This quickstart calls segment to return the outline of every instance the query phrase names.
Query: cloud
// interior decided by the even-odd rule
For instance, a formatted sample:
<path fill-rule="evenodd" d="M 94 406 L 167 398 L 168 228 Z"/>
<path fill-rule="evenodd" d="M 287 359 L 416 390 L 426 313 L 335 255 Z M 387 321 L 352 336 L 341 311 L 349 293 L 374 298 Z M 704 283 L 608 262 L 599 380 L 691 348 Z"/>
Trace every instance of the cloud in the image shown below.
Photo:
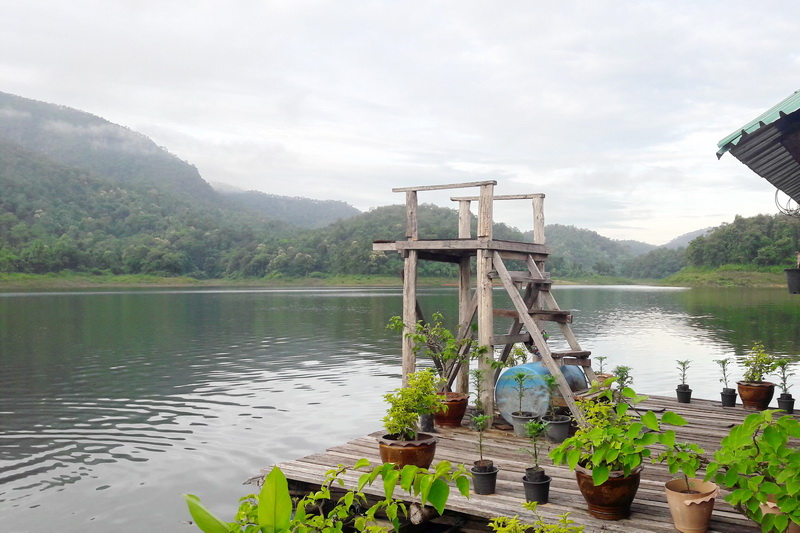
<path fill-rule="evenodd" d="M 467 0 L 421 2 L 298 0 L 290 2 L 199 2 L 191 5 L 148 0 L 55 2 L 0 2 L 6 24 L 0 46 L 15 53 L 0 60 L 0 79 L 6 92 L 83 109 L 140 132 L 197 166 L 204 178 L 271 193 L 348 201 L 360 209 L 404 201 L 392 187 L 498 179 L 498 193 L 545 192 L 547 221 L 586 227 L 612 237 L 664 242 L 681 233 L 760 212 L 774 212 L 771 187 L 730 156 L 715 160 L 715 142 L 797 89 L 796 26 L 800 5 L 786 0 L 764 6 L 745 1 L 676 3 L 663 0 L 644 3 L 582 1 L 555 3 L 513 1 L 494 4 Z M 527 207 L 503 204 L 496 218 L 522 228 L 529 226 Z"/>

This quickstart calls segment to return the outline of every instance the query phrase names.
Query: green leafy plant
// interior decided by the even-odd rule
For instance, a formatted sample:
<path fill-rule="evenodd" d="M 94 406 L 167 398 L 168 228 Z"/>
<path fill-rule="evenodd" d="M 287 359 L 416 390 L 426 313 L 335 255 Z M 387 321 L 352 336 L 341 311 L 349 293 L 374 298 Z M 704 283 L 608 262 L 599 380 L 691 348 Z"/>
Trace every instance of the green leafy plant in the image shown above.
<path fill-rule="evenodd" d="M 679 371 L 681 383 L 682 385 L 686 385 L 686 376 L 688 368 L 691 362 L 690 360 L 677 360 L 677 368 Z"/>
<path fill-rule="evenodd" d="M 328 471 L 321 489 L 293 502 L 289 492 L 286 477 L 278 467 L 274 467 L 266 477 L 260 493 L 248 495 L 240 500 L 240 507 L 233 522 L 227 523 L 216 516 L 204 506 L 196 496 L 189 494 L 183 495 L 195 524 L 206 533 L 251 533 L 262 532 L 283 533 L 307 531 L 341 531 L 346 528 L 375 533 L 389 530 L 378 525 L 374 515 L 381 510 L 389 518 L 395 531 L 399 531 L 401 515 L 407 515 L 407 507 L 403 501 L 393 496 L 398 485 L 409 494 L 420 499 L 420 505 L 430 504 L 442 515 L 450 493 L 450 482 L 454 483 L 461 494 L 469 498 L 469 475 L 463 465 L 452 466 L 448 461 L 441 461 L 433 472 L 409 464 L 399 471 L 390 463 L 378 465 L 360 476 L 356 488 L 346 491 L 329 510 L 325 503 L 332 500 L 332 485 L 345 486 L 340 476 L 349 469 L 341 465 Z M 384 498 L 368 508 L 363 488 L 379 478 L 383 481 Z M 370 468 L 369 460 L 359 459 L 351 470 Z"/>
<path fill-rule="evenodd" d="M 440 381 L 432 369 L 424 369 L 408 375 L 407 385 L 383 396 L 389 406 L 383 421 L 386 430 L 400 440 L 415 440 L 418 432 L 419 415 L 436 413 L 444 407 L 444 397 L 437 393 L 437 385 Z"/>
<path fill-rule="evenodd" d="M 598 362 L 598 373 L 603 374 L 604 372 L 605 361 L 608 359 L 607 356 L 598 356 L 593 359 Z"/>
<path fill-rule="evenodd" d="M 691 490 L 689 479 L 696 477 L 697 472 L 700 468 L 702 463 L 707 462 L 704 457 L 705 450 L 695 443 L 678 443 L 674 442 L 674 434 L 665 433 L 660 436 L 660 441 L 665 445 L 665 449 L 657 458 L 655 462 L 666 463 L 671 474 L 673 475 L 680 474 L 683 478 L 687 491 Z"/>
<path fill-rule="evenodd" d="M 754 345 L 749 354 L 742 363 L 745 368 L 742 381 L 755 383 L 762 382 L 765 375 L 774 372 L 777 366 L 778 359 L 774 356 L 766 353 L 763 343 L 759 342 Z"/>
<path fill-rule="evenodd" d="M 788 393 L 788 389 L 793 385 L 788 384 L 788 379 L 796 374 L 789 371 L 792 361 L 787 358 L 780 358 L 776 363 L 776 368 L 779 378 L 779 387 L 784 394 Z"/>
<path fill-rule="evenodd" d="M 525 425 L 525 429 L 526 437 L 531 441 L 531 446 L 520 448 L 520 450 L 531 455 L 533 462 L 533 467 L 539 470 L 539 443 L 546 430 L 547 423 L 536 420 L 530 420 Z"/>
<path fill-rule="evenodd" d="M 719 381 L 724 384 L 724 388 L 729 388 L 728 365 L 732 362 L 731 358 L 722 358 L 724 359 L 714 360 L 720 367 L 722 373 L 722 377 Z"/>
<path fill-rule="evenodd" d="M 470 352 L 477 347 L 476 341 L 470 336 L 460 340 L 447 328 L 443 325 L 444 317 L 440 311 L 433 314 L 431 322 L 419 321 L 413 325 L 406 325 L 398 315 L 390 318 L 387 328 L 400 333 L 406 332 L 405 335 L 413 340 L 416 354 L 431 359 L 438 374 L 443 379 L 441 390 L 449 390 L 447 381 L 454 367 L 467 361 L 470 357 Z"/>
<path fill-rule="evenodd" d="M 476 368 L 470 370 L 469 374 L 470 376 L 470 382 L 472 385 L 475 396 L 475 408 L 478 413 L 483 414 L 484 412 L 484 408 L 482 398 L 484 387 L 484 380 L 486 373 L 483 369 Z"/>
<path fill-rule="evenodd" d="M 652 411 L 644 412 L 637 420 L 628 412 L 647 397 L 638 395 L 629 387 L 624 387 L 617 395 L 610 389 L 600 390 L 596 399 L 579 400 L 578 404 L 584 415 L 585 419 L 573 436 L 568 438 L 550 452 L 550 457 L 556 465 L 566 464 L 573 470 L 579 465 L 591 471 L 594 485 L 600 485 L 608 479 L 612 471 L 622 471 L 624 476 L 628 476 L 643 463 L 643 459 L 652 456 L 649 446 L 657 442 L 667 443 L 674 442 L 674 430 L 662 430 L 661 423 L 677 426 L 685 425 L 686 421 L 681 416 L 669 411 L 664 412 L 660 421 Z"/>
<path fill-rule="evenodd" d="M 527 381 L 532 375 L 532 374 L 523 370 L 520 370 L 513 373 L 511 377 L 515 385 L 513 385 L 517 392 L 518 402 L 518 413 L 523 413 L 523 400 L 528 387 Z"/>
<path fill-rule="evenodd" d="M 484 447 L 483 445 L 484 433 L 488 427 L 489 416 L 484 414 L 473 416 L 473 422 L 478 433 L 478 447 L 480 459 L 482 461 L 484 460 L 483 453 Z"/>
<path fill-rule="evenodd" d="M 721 447 L 714 455 L 714 460 L 707 467 L 706 480 L 713 478 L 715 482 L 731 491 L 725 499 L 750 518 L 761 524 L 763 532 L 784 532 L 790 520 L 800 525 L 800 450 L 796 439 L 800 438 L 800 423 L 790 415 L 780 416 L 781 411 L 766 410 L 750 414 L 741 424 L 734 426 L 721 442 Z M 782 514 L 763 513 L 760 506 L 773 501 Z"/>
<path fill-rule="evenodd" d="M 534 519 L 531 524 L 523 523 L 519 516 L 509 517 L 502 516 L 492 518 L 488 525 L 495 533 L 525 533 L 529 532 L 540 533 L 582 533 L 584 530 L 584 526 L 575 524 L 575 522 L 569 518 L 569 512 L 558 515 L 558 522 L 551 524 L 546 522 L 544 518 L 538 513 L 537 506 L 538 502 L 525 502 L 522 507 L 534 513 Z"/>
<path fill-rule="evenodd" d="M 614 384 L 615 383 L 617 392 L 621 393 L 625 388 L 629 388 L 633 382 L 632 369 L 630 366 L 620 365 L 615 367 L 612 371 L 615 378 Z"/>

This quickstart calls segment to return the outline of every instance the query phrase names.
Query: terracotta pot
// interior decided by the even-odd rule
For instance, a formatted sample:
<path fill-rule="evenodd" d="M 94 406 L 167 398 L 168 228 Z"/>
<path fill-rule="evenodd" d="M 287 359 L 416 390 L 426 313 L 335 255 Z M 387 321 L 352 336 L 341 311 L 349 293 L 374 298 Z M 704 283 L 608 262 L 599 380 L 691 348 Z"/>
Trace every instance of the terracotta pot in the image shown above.
<path fill-rule="evenodd" d="M 768 501 L 764 504 L 760 504 L 759 507 L 762 513 L 763 514 L 767 513 L 774 514 L 781 514 L 781 512 L 773 501 Z M 788 526 L 785 531 L 785 533 L 800 533 L 800 525 L 797 524 L 790 520 Z"/>
<path fill-rule="evenodd" d="M 445 393 L 439 393 L 446 395 L 445 404 L 447 408 L 434 414 L 434 422 L 437 427 L 454 428 L 461 427 L 462 420 L 466 412 L 468 401 L 468 395 L 462 393 L 450 392 Z"/>
<path fill-rule="evenodd" d="M 715 499 L 719 492 L 719 487 L 713 483 L 694 478 L 689 478 L 689 489 L 698 492 L 694 494 L 682 492 L 686 489 L 686 481 L 682 479 L 675 479 L 665 484 L 666 495 L 673 521 L 677 531 L 684 533 L 705 533 L 708 529 Z"/>
<path fill-rule="evenodd" d="M 437 437 L 428 434 L 418 433 L 416 440 L 408 441 L 399 440 L 393 435 L 385 435 L 378 439 L 381 460 L 385 463 L 395 463 L 399 468 L 411 464 L 423 468 L 428 468 L 432 462 L 436 449 Z"/>
<path fill-rule="evenodd" d="M 612 471 L 608 480 L 601 485 L 595 486 L 593 482 L 591 470 L 577 466 L 575 471 L 579 488 L 588 505 L 588 511 L 590 515 L 603 520 L 617 520 L 629 517 L 631 505 L 638 490 L 642 466 L 640 465 L 629 476 L 623 477 L 622 471 Z"/>
<path fill-rule="evenodd" d="M 737 386 L 740 398 L 745 409 L 761 411 L 767 409 L 774 393 L 775 384 L 770 382 L 752 382 L 738 381 Z"/>

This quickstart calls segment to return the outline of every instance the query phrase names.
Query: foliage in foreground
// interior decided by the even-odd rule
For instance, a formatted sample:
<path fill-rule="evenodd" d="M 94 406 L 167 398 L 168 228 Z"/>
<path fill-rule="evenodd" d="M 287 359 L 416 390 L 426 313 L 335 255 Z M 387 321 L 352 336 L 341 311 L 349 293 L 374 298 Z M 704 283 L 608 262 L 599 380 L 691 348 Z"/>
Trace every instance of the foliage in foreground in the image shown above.
<path fill-rule="evenodd" d="M 330 509 L 326 504 L 332 500 L 332 488 L 334 484 L 343 487 L 345 483 L 339 478 L 348 469 L 342 465 L 328 471 L 321 489 L 293 502 L 289 492 L 287 479 L 277 466 L 267 475 L 259 495 L 251 494 L 240 499 L 240 507 L 233 522 L 226 522 L 216 516 L 204 506 L 196 496 L 188 494 L 184 496 L 195 524 L 205 533 L 254 533 L 263 531 L 271 533 L 320 531 L 329 532 L 340 532 L 347 528 L 374 533 L 391 531 L 376 522 L 376 513 L 383 512 L 392 523 L 394 531 L 399 531 L 401 516 L 407 516 L 407 508 L 404 502 L 394 497 L 394 491 L 398 485 L 409 494 L 420 499 L 421 505 L 430 504 L 442 515 L 450 493 L 449 482 L 453 482 L 462 495 L 469 497 L 469 475 L 462 464 L 452 468 L 449 461 L 441 461 L 432 472 L 409 464 L 399 471 L 391 462 L 379 465 L 361 475 L 355 488 L 347 491 Z M 364 487 L 373 483 L 379 476 L 383 483 L 385 498 L 367 509 Z M 361 459 L 351 469 L 356 470 L 370 467 L 369 460 Z"/>

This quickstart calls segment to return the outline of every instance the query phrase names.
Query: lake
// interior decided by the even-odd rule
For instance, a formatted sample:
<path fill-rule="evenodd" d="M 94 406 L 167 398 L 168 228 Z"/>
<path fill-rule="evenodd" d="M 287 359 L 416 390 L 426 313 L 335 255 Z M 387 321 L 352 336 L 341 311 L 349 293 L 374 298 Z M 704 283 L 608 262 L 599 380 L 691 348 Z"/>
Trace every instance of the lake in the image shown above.
<path fill-rule="evenodd" d="M 401 313 L 401 289 L 221 290 L 119 290 L 60 292 L 0 292 L 0 520 L 3 532 L 193 531 L 181 493 L 194 493 L 226 521 L 233 518 L 238 498 L 254 489 L 241 483 L 267 465 L 324 450 L 328 446 L 380 429 L 384 408 L 380 396 L 400 384 L 400 336 L 384 328 L 390 317 Z M 552 290 L 561 308 L 574 310 L 573 329 L 583 348 L 607 357 L 607 369 L 623 364 L 633 367 L 634 386 L 639 393 L 673 395 L 678 378 L 676 359 L 691 359 L 687 380 L 697 397 L 719 399 L 719 368 L 713 360 L 728 357 L 741 358 L 756 341 L 763 341 L 768 351 L 785 355 L 800 354 L 800 298 L 782 289 L 702 289 L 557 286 Z M 438 309 L 450 318 L 456 315 L 455 288 L 421 290 L 420 303 L 427 314 Z M 733 378 L 741 376 L 741 368 L 734 367 Z"/>

